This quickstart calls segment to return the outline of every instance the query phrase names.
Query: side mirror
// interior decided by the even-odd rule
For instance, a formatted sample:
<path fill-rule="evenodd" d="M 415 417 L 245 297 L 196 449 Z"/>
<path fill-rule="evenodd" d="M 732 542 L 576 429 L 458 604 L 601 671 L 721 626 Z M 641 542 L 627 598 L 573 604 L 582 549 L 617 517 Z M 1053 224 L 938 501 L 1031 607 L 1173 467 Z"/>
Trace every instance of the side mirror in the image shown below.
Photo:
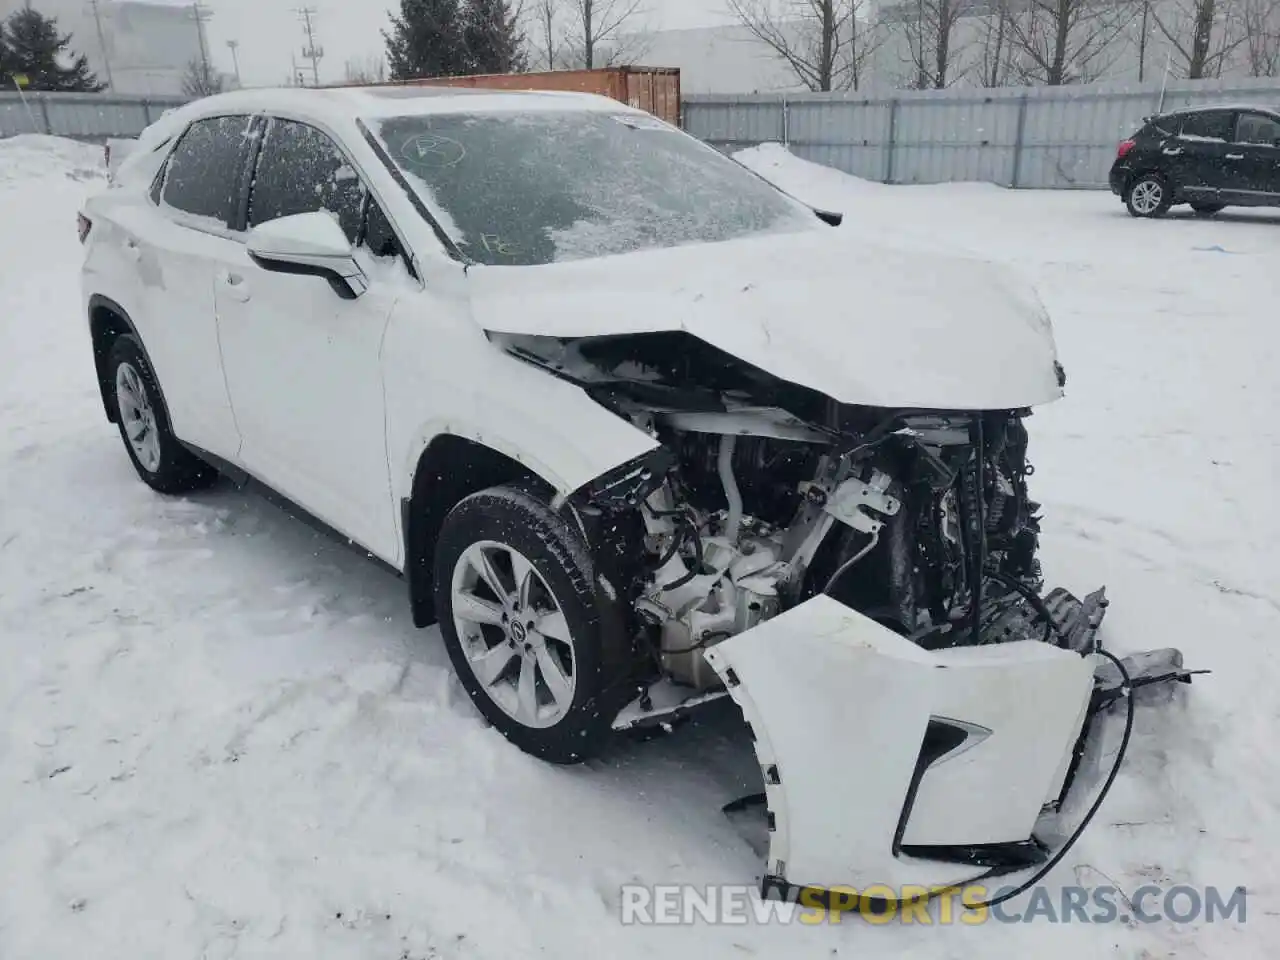
<path fill-rule="evenodd" d="M 336 220 L 324 211 L 284 217 L 261 224 L 249 232 L 247 243 L 249 257 L 262 269 L 272 272 L 317 276 L 326 279 L 337 294 L 344 299 L 356 299 L 368 289 L 368 278 L 354 258 L 354 249 Z"/>

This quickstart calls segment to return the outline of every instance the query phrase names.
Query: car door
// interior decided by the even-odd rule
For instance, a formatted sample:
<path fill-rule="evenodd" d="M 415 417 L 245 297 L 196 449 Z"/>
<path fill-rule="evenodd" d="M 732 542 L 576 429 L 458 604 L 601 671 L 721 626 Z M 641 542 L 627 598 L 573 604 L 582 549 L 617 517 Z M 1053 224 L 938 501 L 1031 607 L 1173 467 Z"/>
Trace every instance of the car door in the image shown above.
<path fill-rule="evenodd" d="M 183 440 L 233 462 L 241 444 L 222 369 L 215 312 L 214 286 L 215 264 L 242 245 L 227 227 L 237 208 L 248 150 L 251 119 L 243 114 L 197 119 L 183 132 L 153 184 L 147 205 L 135 211 L 137 219 L 124 243 L 126 255 L 136 262 L 140 281 L 141 315 L 133 318 L 158 377 L 175 434 Z"/>
<path fill-rule="evenodd" d="M 268 271 L 254 264 L 242 244 L 220 265 L 215 282 L 217 322 L 231 403 L 242 437 L 239 461 L 250 473 L 388 563 L 400 555 L 389 483 L 380 354 L 384 331 L 398 297 L 408 286 L 373 262 L 372 253 L 398 253 L 397 242 L 384 215 L 349 158 L 331 137 L 312 125 L 274 117 L 267 122 L 248 197 L 247 229 L 280 217 L 325 210 L 337 217 L 371 278 L 368 290 L 356 299 L 342 299 L 322 277 Z"/>
<path fill-rule="evenodd" d="M 1207 110 L 1187 114 L 1182 117 L 1177 137 L 1163 145 L 1161 149 L 1162 159 L 1178 193 L 1184 200 L 1212 202 L 1218 200 L 1220 191 L 1230 189 L 1226 157 L 1228 142 L 1233 132 L 1234 113 L 1226 110 Z"/>
<path fill-rule="evenodd" d="M 1242 201 L 1252 204 L 1280 204 L 1280 118 L 1261 112 L 1241 111 L 1237 117 L 1233 141 L 1226 158 L 1236 169 Z"/>

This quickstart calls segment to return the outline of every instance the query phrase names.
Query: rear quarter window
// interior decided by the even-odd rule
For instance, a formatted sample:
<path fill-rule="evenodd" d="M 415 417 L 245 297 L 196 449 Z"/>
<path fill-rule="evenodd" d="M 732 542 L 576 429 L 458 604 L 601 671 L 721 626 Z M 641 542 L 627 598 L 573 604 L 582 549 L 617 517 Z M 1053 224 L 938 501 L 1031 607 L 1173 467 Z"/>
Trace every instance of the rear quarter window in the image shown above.
<path fill-rule="evenodd" d="M 1183 138 L 1228 141 L 1233 135 L 1232 123 L 1233 114 L 1227 110 L 1190 114 L 1183 116 L 1179 133 Z"/>
<path fill-rule="evenodd" d="M 225 224 L 233 219 L 237 206 L 243 165 L 250 126 L 250 117 L 237 115 L 203 119 L 192 123 L 174 149 L 165 170 L 161 197 L 166 205 L 189 214 L 212 219 Z"/>

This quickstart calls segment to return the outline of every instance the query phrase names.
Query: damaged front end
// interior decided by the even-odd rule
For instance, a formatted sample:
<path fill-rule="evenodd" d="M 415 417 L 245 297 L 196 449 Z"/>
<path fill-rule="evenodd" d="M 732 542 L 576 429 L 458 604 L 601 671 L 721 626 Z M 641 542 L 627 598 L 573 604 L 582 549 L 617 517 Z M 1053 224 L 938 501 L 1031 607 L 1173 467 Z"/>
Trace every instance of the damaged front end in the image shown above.
<path fill-rule="evenodd" d="M 941 886 L 1035 864 L 1048 855 L 1035 836 L 1037 820 L 1058 805 L 1070 787 L 1092 718 L 1139 678 L 1188 680 L 1176 650 L 1150 655 L 1132 670 L 1096 669 L 1097 631 L 1108 604 L 1102 589 L 1082 600 L 1059 588 L 1045 595 L 1037 554 L 1040 506 L 1029 496 L 1028 408 L 999 410 L 893 409 L 846 404 L 764 372 L 686 333 L 670 332 L 574 338 L 490 334 L 508 352 L 582 387 L 593 399 L 659 441 L 660 447 L 576 492 L 568 501 L 588 528 L 634 639 L 633 698 L 613 723 L 618 730 L 669 723 L 710 700 L 732 696 L 751 727 L 765 785 L 761 798 L 771 829 L 766 883 L 787 888 L 875 884 Z"/>

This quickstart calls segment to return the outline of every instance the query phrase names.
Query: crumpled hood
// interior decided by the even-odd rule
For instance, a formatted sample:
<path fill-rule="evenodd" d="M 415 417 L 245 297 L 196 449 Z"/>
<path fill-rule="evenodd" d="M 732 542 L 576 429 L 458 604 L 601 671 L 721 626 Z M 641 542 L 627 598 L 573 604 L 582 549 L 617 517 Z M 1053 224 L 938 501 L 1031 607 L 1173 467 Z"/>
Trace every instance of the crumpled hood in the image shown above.
<path fill-rule="evenodd" d="M 470 270 L 473 312 L 478 323 L 488 331 L 564 338 L 682 330 L 782 379 L 812 388 L 842 403 L 876 406 L 963 409 L 1017 408 L 1054 401 L 1061 396 L 1054 339 L 1047 313 L 1032 289 L 993 264 L 981 260 L 889 246 L 843 229 L 819 229 L 532 267 L 474 267 Z"/>

